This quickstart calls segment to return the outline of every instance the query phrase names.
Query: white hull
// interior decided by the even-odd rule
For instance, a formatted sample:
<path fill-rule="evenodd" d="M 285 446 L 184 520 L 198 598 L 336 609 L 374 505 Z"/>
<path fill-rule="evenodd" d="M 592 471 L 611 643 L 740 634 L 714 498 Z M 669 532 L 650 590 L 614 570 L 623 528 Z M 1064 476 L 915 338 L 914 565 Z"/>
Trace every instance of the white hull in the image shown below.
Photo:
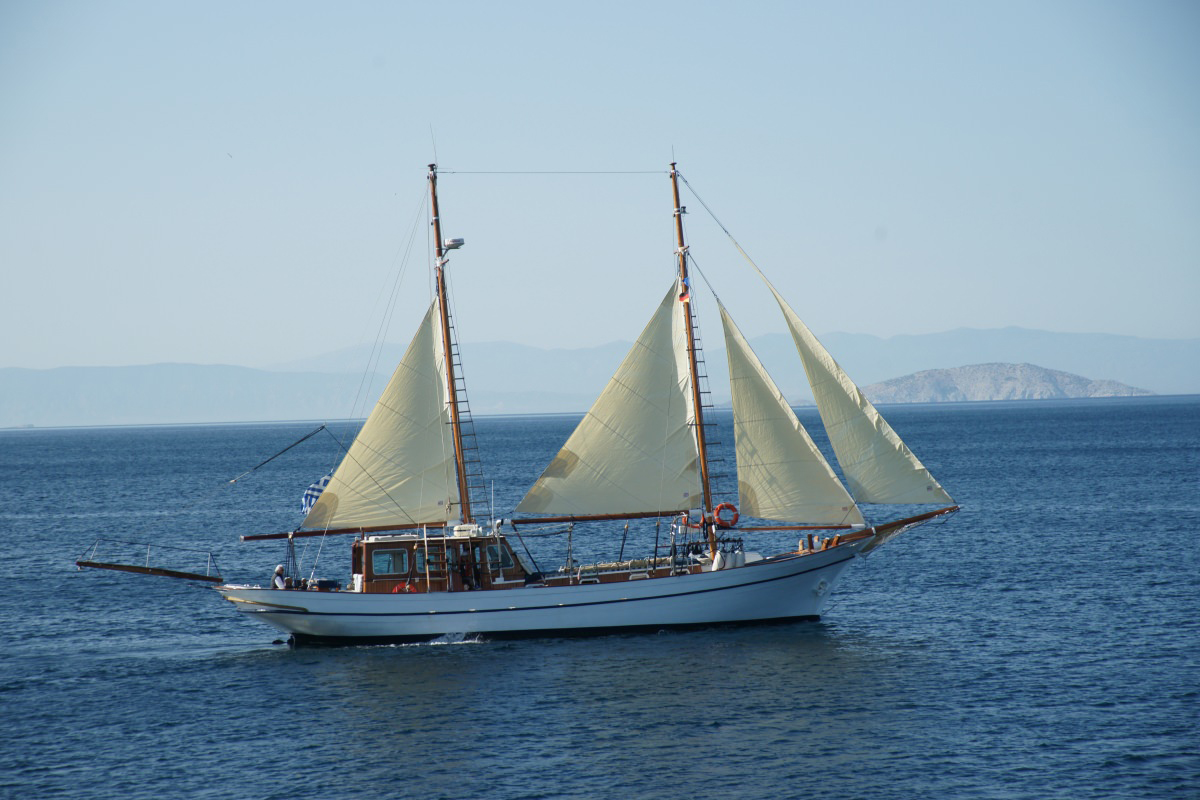
<path fill-rule="evenodd" d="M 853 542 L 812 554 L 781 556 L 732 569 L 671 577 L 566 586 L 536 586 L 497 590 L 403 594 L 370 594 L 350 592 L 287 591 L 228 585 L 216 587 L 238 609 L 294 636 L 296 641 L 330 643 L 421 641 L 454 634 L 508 637 L 551 635 L 581 635 L 624 630 L 638 630 L 818 618 L 838 575 L 858 553 L 863 542 Z"/>

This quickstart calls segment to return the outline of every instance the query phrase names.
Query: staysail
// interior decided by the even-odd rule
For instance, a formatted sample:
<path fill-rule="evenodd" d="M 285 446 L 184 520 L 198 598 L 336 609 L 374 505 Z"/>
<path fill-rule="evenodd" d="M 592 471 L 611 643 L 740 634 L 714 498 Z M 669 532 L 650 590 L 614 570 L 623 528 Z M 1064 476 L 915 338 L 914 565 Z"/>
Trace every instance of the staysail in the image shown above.
<path fill-rule="evenodd" d="M 628 514 L 691 509 L 702 503 L 701 487 L 686 350 L 686 312 L 679 298 L 681 287 L 676 281 L 598 399 L 563 447 L 516 508 L 517 512 L 573 515 Z"/>
<path fill-rule="evenodd" d="M 435 301 L 430 307 L 385 390 L 320 497 L 301 525 L 306 529 L 401 526 L 423 523 L 440 525 L 458 517 L 459 491 L 455 469 L 454 447 L 451 441 L 442 337 Z"/>
<path fill-rule="evenodd" d="M 718 302 L 725 338 L 733 406 L 740 513 L 760 518 L 833 525 L 864 524 L 862 514 L 810 437 L 724 307 Z"/>
<path fill-rule="evenodd" d="M 858 503 L 897 504 L 953 502 L 951 498 L 903 442 L 771 284 L 767 282 L 783 313 L 802 361 L 825 428 L 852 496 Z"/>

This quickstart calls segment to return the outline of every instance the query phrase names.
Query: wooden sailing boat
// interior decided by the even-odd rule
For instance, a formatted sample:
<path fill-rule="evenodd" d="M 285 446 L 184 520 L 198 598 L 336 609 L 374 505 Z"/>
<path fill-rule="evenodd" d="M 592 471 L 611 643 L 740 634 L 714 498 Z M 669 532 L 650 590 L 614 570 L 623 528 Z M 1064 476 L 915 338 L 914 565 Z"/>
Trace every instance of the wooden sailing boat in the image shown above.
<path fill-rule="evenodd" d="M 226 584 L 216 589 L 239 609 L 291 634 L 296 643 L 417 641 L 457 634 L 490 637 L 575 634 L 818 618 L 837 577 L 849 563 L 906 529 L 958 509 L 953 505 L 880 525 L 867 526 L 858 503 L 953 503 L 949 497 L 771 286 L 795 341 L 846 484 L 824 459 L 724 308 L 720 308 L 729 360 L 735 423 L 739 507 L 743 515 L 784 523 L 773 530 L 834 530 L 826 540 L 807 533 L 796 550 L 767 556 L 745 551 L 722 531 L 737 520 L 737 508 L 715 501 L 710 481 L 687 248 L 684 240 L 677 170 L 671 165 L 679 273 L 617 372 L 578 427 L 517 506 L 511 529 L 530 524 L 591 522 L 656 517 L 670 522 L 670 546 L 643 558 L 540 572 L 493 519 L 481 526 L 463 416 L 464 394 L 456 366 L 445 279 L 446 253 L 462 240 L 441 240 L 435 165 L 430 165 L 429 183 L 436 252 L 436 296 L 382 396 L 324 490 L 296 532 L 243 537 L 248 540 L 353 533 L 351 582 L 344 588 L 285 590 Z"/>

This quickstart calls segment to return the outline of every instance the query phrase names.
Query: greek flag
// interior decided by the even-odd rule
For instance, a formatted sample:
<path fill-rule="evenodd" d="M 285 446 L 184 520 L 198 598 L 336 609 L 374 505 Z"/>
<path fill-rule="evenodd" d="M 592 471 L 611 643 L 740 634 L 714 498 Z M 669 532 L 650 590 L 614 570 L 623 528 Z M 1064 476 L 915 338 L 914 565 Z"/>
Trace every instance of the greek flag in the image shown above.
<path fill-rule="evenodd" d="M 302 512 L 306 514 L 310 511 L 317 500 L 327 486 L 331 479 L 332 474 L 330 473 L 311 485 L 304 493 L 302 501 Z"/>

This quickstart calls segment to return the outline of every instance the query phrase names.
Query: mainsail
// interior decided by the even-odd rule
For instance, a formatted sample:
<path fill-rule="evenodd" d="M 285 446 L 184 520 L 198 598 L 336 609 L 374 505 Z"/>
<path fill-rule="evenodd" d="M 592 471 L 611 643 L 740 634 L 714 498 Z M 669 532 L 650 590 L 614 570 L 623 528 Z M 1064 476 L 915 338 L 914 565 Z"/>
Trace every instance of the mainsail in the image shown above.
<path fill-rule="evenodd" d="M 399 526 L 429 523 L 439 526 L 458 516 L 459 494 L 447 399 L 442 337 L 435 301 L 430 307 L 388 385 L 327 486 L 301 525 L 305 529 Z"/>
<path fill-rule="evenodd" d="M 680 297 L 681 285 L 676 281 L 600 396 L 563 447 L 517 507 L 517 512 L 573 515 L 628 514 L 691 509 L 702 503 L 700 476 L 686 350 L 686 313 Z"/>
<path fill-rule="evenodd" d="M 724 307 L 718 301 L 725 337 L 732 395 L 739 494 L 739 508 L 742 514 L 773 520 L 802 521 L 812 524 L 864 524 L 862 514 L 810 437 Z"/>
<path fill-rule="evenodd" d="M 771 284 L 767 282 L 784 315 L 801 358 L 825 428 L 852 496 L 859 503 L 894 504 L 953 502 L 951 498 L 903 442 Z"/>

